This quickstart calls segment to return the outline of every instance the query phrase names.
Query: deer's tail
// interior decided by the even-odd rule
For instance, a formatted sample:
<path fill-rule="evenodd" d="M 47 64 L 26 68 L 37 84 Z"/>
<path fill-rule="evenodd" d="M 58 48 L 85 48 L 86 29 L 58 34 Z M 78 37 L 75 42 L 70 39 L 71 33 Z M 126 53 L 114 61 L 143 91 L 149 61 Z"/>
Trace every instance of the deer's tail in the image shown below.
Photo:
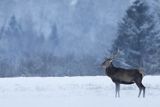
<path fill-rule="evenodd" d="M 145 76 L 144 69 L 143 68 L 139 68 L 139 73 L 143 74 L 142 75 L 143 78 Z"/>

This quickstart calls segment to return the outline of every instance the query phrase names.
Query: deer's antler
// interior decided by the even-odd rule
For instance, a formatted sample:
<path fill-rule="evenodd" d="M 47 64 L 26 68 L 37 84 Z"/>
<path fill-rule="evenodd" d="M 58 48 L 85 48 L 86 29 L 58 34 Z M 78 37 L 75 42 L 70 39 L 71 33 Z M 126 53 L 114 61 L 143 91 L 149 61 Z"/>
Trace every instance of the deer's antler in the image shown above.
<path fill-rule="evenodd" d="M 110 58 L 113 59 L 114 59 L 118 56 L 120 52 L 119 47 L 117 51 L 114 55 L 113 53 Z"/>

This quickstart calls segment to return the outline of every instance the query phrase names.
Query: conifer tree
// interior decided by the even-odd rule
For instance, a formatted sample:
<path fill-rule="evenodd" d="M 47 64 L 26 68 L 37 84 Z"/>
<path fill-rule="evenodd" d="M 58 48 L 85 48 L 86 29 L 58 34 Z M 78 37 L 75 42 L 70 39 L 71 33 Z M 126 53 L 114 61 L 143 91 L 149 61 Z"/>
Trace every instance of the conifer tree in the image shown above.
<path fill-rule="evenodd" d="M 142 67 L 146 69 L 145 67 L 145 62 L 147 58 L 147 56 L 151 53 L 147 53 L 147 49 L 151 46 L 147 45 L 149 40 L 151 40 L 148 38 L 154 38 L 156 34 L 155 27 L 154 16 L 150 11 L 150 9 L 146 1 L 142 0 L 136 0 L 128 9 L 126 12 L 126 14 L 122 20 L 119 24 L 118 28 L 117 37 L 113 44 L 112 52 L 117 50 L 119 48 L 121 51 L 121 55 L 120 53 L 119 59 L 116 63 L 121 66 L 126 66 L 130 68 L 137 68 Z M 146 70 L 144 71 L 148 72 Z"/>

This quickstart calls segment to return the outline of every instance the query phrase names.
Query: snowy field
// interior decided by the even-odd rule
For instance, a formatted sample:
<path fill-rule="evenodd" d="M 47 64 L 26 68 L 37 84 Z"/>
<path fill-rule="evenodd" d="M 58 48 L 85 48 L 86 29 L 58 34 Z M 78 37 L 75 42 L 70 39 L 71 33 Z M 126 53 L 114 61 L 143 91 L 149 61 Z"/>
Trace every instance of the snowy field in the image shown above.
<path fill-rule="evenodd" d="M 40 77 L 32 78 L 0 78 L 0 107 L 160 107 L 160 76 L 146 76 L 143 81 L 143 82 L 146 87 L 146 98 L 137 98 L 138 92 L 139 91 L 135 84 L 131 85 L 122 85 L 121 88 L 121 98 L 115 98 L 114 95 L 115 95 L 114 90 L 114 85 L 110 79 L 108 77 L 104 76 L 95 76 L 91 77 L 60 77 L 38 78 Z"/>

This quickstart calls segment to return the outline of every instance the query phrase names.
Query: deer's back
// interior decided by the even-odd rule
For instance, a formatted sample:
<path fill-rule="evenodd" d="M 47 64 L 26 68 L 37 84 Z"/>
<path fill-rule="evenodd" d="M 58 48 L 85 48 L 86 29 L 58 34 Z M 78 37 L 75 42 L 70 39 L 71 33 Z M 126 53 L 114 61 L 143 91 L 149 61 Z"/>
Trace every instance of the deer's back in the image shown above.
<path fill-rule="evenodd" d="M 109 73 L 107 74 L 110 78 L 111 76 L 111 78 L 114 82 L 118 82 L 122 84 L 130 84 L 134 83 L 135 78 L 140 77 L 142 78 L 142 74 L 138 71 L 140 70 L 134 69 L 126 69 L 120 68 L 117 68 L 113 69 L 107 72 Z"/>

